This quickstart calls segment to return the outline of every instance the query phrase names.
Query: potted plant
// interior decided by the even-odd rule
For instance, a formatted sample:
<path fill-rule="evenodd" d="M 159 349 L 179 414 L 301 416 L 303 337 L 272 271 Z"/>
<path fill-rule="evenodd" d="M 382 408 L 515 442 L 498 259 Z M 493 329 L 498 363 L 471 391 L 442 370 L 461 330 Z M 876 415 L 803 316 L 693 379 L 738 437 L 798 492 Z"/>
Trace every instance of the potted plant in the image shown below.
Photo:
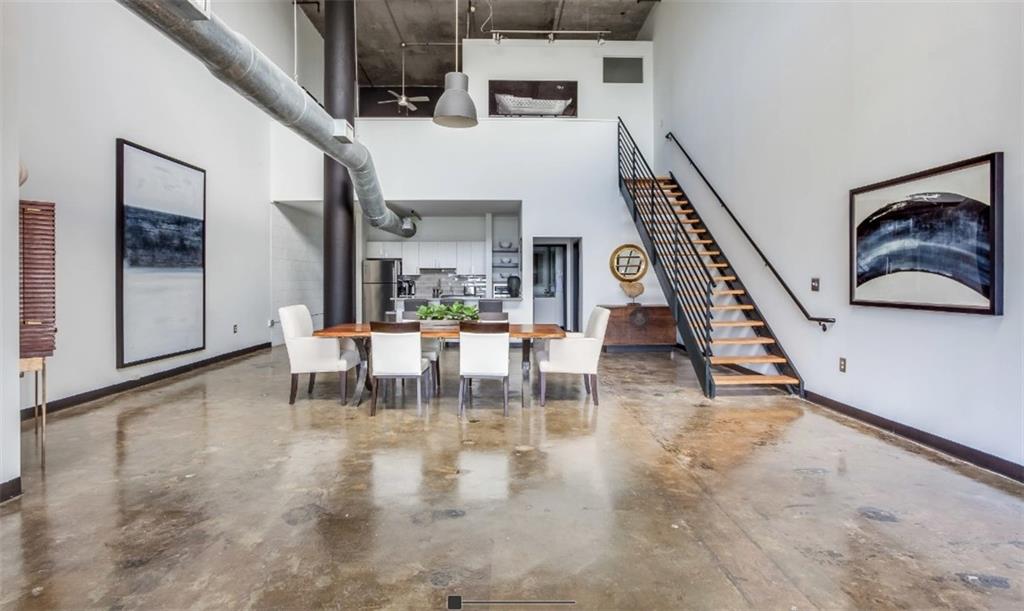
<path fill-rule="evenodd" d="M 424 328 L 457 328 L 460 320 L 477 320 L 479 316 L 479 311 L 477 306 L 457 302 L 449 306 L 438 304 L 428 304 L 418 307 L 417 314 Z"/>

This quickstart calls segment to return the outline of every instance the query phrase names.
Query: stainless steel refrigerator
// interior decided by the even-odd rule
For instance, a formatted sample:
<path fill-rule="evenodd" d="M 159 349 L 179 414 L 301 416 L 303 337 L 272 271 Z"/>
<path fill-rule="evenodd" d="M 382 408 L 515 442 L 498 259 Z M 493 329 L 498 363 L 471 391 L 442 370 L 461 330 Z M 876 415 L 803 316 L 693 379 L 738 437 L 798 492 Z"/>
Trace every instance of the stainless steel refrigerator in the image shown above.
<path fill-rule="evenodd" d="M 386 312 L 392 312 L 396 310 L 396 304 L 395 300 L 398 295 L 398 283 L 401 272 L 401 260 L 393 259 L 382 259 L 380 260 L 367 260 L 363 262 L 362 283 L 362 322 L 379 321 L 386 321 Z"/>

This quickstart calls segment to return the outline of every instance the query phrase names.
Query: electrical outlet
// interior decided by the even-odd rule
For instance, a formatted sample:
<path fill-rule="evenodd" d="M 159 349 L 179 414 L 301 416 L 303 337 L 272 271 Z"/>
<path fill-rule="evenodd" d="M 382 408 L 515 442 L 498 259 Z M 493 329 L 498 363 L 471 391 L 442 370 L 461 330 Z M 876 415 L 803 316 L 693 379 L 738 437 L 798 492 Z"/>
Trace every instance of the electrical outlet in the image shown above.
<path fill-rule="evenodd" d="M 269 328 L 273 328 L 275 326 L 275 322 L 273 319 L 269 319 L 267 325 Z"/>
<path fill-rule="evenodd" d="M 235 324 L 233 326 L 233 333 L 236 334 L 237 334 L 238 330 L 238 326 L 239 325 Z"/>
<path fill-rule="evenodd" d="M 818 292 L 820 289 L 820 279 L 818 278 L 812 278 L 811 281 L 811 291 L 814 292 Z"/>
<path fill-rule="evenodd" d="M 845 357 L 840 357 L 839 362 L 839 371 L 842 373 L 846 373 L 847 369 L 847 361 Z"/>

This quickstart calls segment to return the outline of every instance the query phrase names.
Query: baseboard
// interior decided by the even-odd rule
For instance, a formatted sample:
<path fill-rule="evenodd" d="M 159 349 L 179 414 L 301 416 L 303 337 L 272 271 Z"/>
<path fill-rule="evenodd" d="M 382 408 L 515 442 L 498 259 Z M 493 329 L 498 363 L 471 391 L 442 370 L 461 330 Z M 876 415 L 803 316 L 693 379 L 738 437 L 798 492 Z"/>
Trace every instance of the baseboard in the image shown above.
<path fill-rule="evenodd" d="M 20 476 L 6 482 L 0 483 L 0 503 L 1 503 L 19 496 L 22 494 L 21 476 Z"/>
<path fill-rule="evenodd" d="M 177 367 L 113 385 L 88 391 L 53 401 L 47 403 L 47 413 L 50 414 L 91 401 L 95 400 L 189 372 L 224 361 L 258 351 L 271 348 L 270 342 L 266 342 Z M 33 416 L 33 407 L 21 409 L 21 421 L 30 420 Z"/>
<path fill-rule="evenodd" d="M 987 470 L 994 472 L 1020 482 L 1024 482 L 1024 466 L 907 425 L 886 418 L 843 403 L 810 391 L 806 391 L 807 400 L 893 434 L 897 435 Z"/>

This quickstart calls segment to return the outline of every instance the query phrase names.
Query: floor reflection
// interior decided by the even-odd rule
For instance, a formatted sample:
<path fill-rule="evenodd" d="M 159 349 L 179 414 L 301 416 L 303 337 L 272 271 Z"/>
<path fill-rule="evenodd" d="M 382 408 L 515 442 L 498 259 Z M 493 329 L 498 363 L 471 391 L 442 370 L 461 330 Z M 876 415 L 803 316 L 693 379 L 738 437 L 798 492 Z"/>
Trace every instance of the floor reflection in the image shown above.
<path fill-rule="evenodd" d="M 800 608 L 902 607 L 1017 608 L 1023 595 L 1024 490 L 978 470 L 968 476 L 919 450 L 841 421 L 788 397 L 732 397 L 709 402 L 700 395 L 686 360 L 660 354 L 611 354 L 602 358 L 602 405 L 595 406 L 575 376 L 552 377 L 547 408 L 514 406 L 509 419 L 501 414 L 500 385 L 481 384 L 466 419 L 457 418 L 454 395 L 457 350 L 445 352 L 446 392 L 417 412 L 413 393 L 400 394 L 372 419 L 364 407 L 339 406 L 336 381 L 328 376 L 293 405 L 287 405 L 287 359 L 277 349 L 98 402 L 93 409 L 55 415 L 49 422 L 45 462 L 25 428 L 23 498 L 0 508 L 1 606 L 15 608 L 96 607 L 171 608 L 442 608 L 447 593 L 477 598 L 574 598 L 581 608 Z"/>

